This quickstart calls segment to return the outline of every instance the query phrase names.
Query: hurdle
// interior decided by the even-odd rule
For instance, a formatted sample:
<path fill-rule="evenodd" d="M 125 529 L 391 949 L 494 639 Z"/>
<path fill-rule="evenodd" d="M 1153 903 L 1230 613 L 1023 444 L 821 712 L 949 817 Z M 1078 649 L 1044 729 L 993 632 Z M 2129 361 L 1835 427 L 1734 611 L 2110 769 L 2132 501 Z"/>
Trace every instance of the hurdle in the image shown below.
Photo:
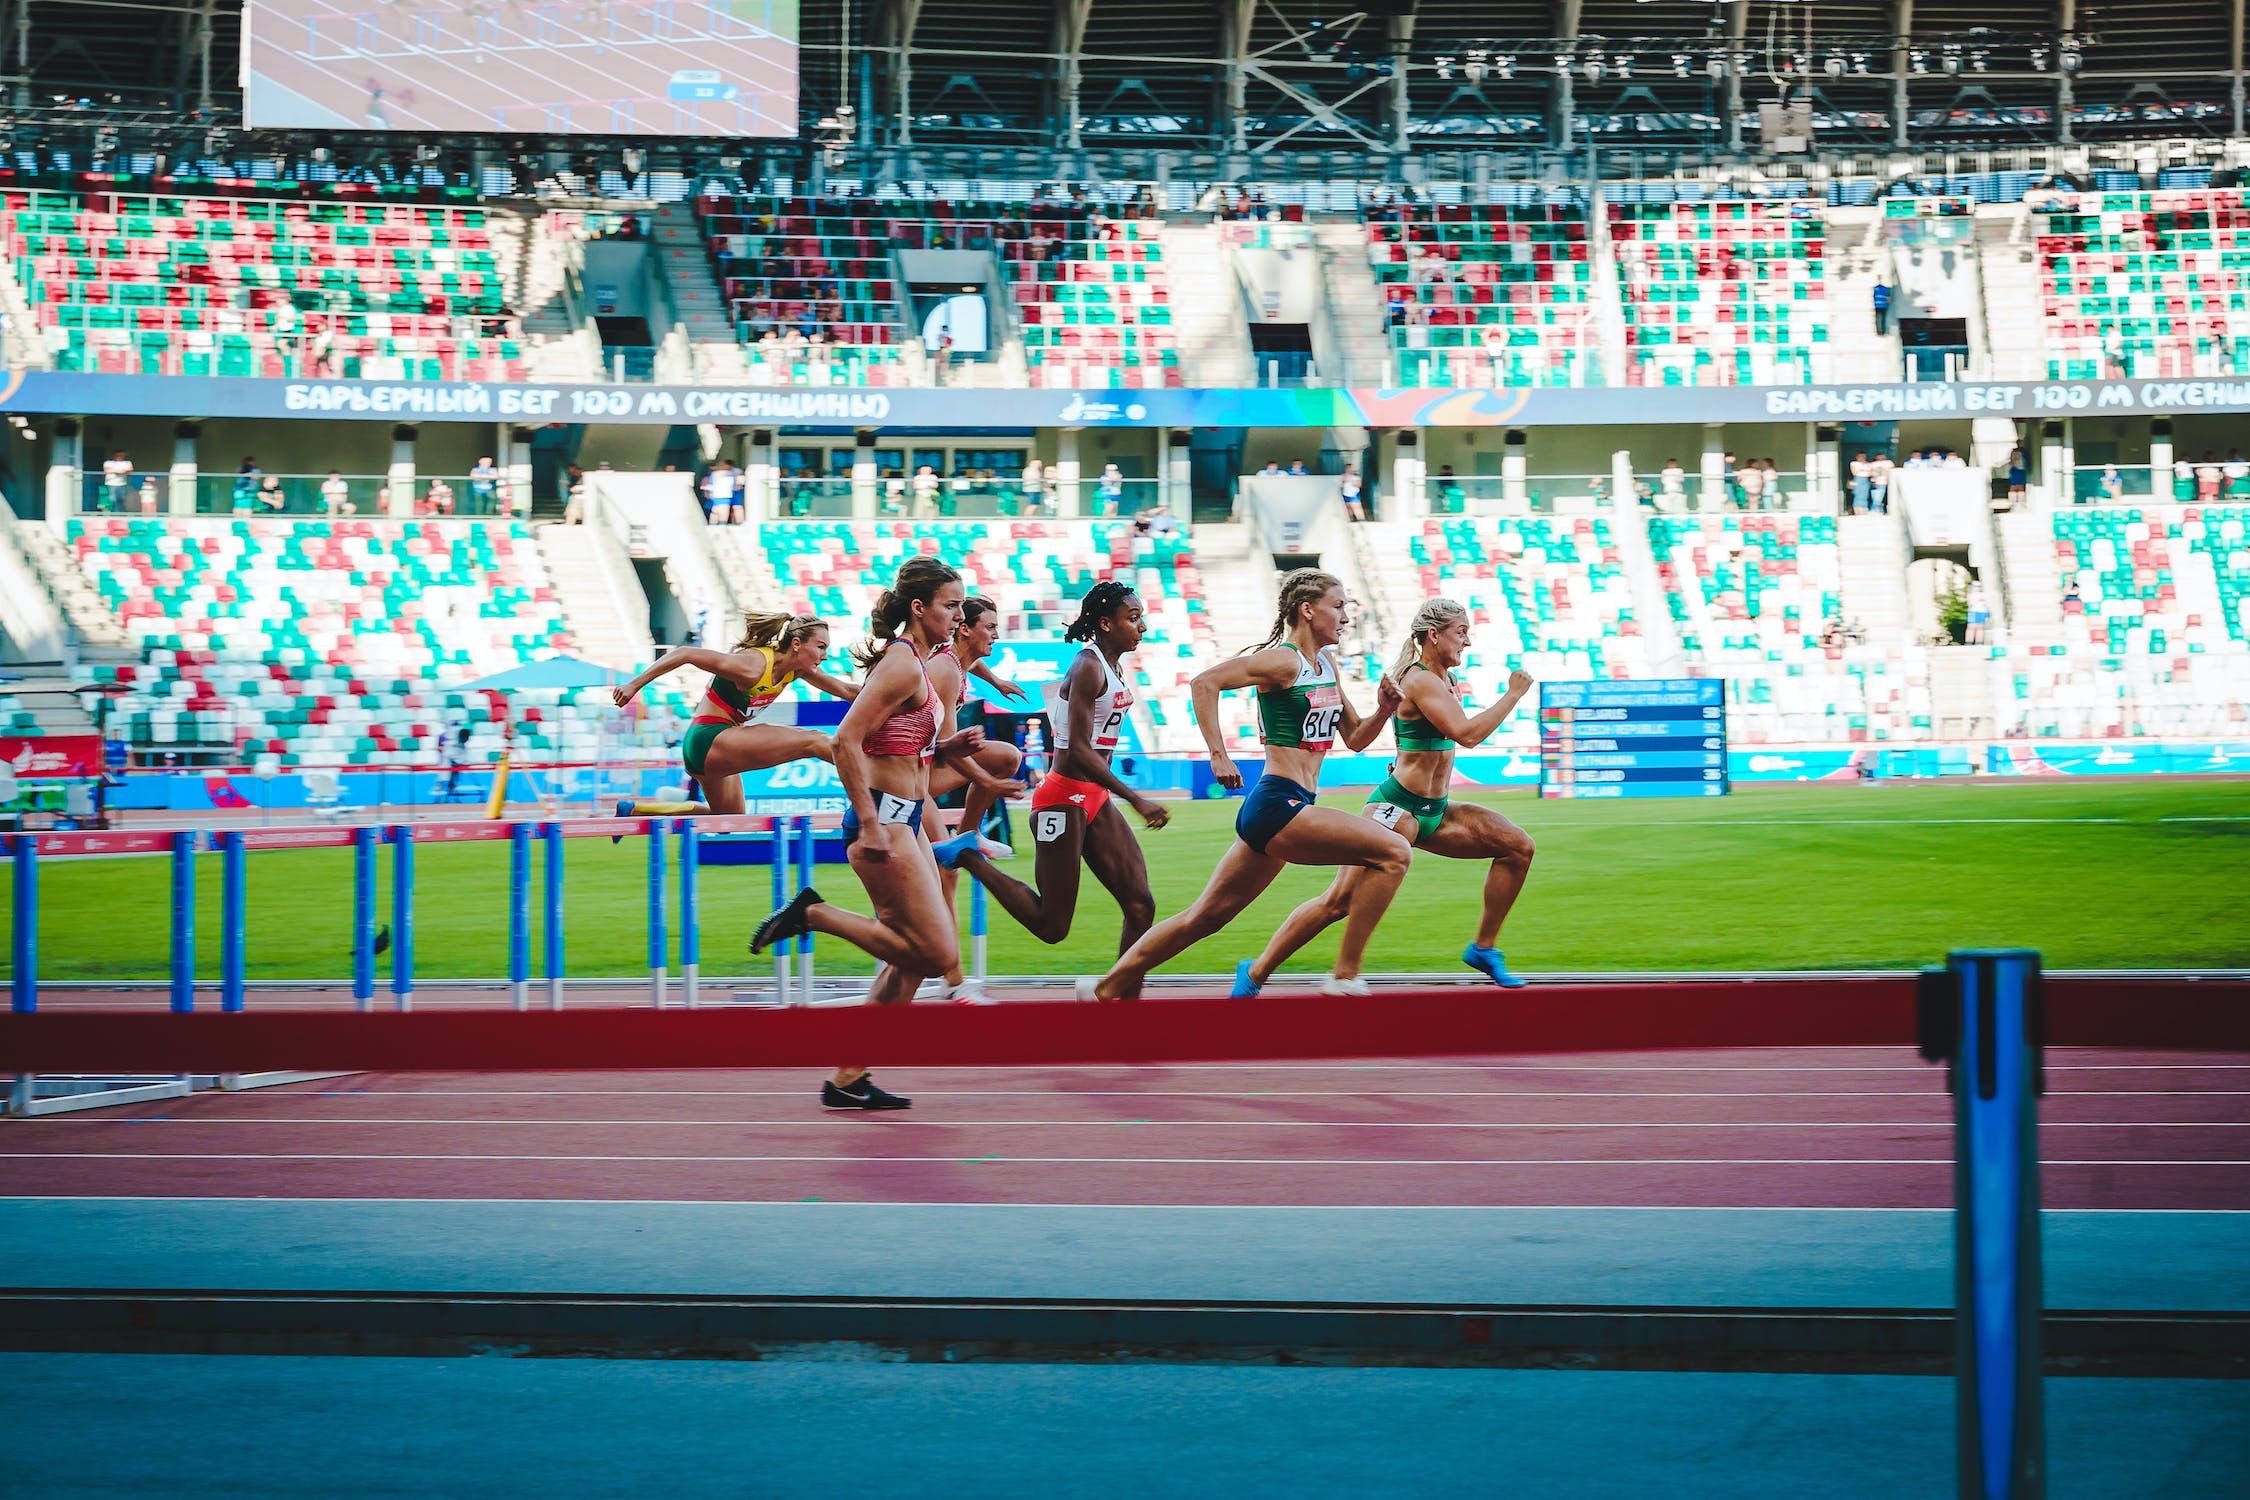
<path fill-rule="evenodd" d="M 159 854 L 168 858 L 167 1008 L 173 1014 L 195 1014 L 206 989 L 196 959 L 199 854 L 219 856 L 221 888 L 217 994 L 221 1013 L 242 1013 L 250 1004 L 249 858 L 265 849 L 348 849 L 351 872 L 349 992 L 355 1011 L 376 1009 L 380 850 L 389 847 L 389 1009 L 411 1014 L 417 985 L 417 853 L 427 845 L 506 841 L 504 984 L 512 1011 L 530 1010 L 535 845 L 540 864 L 541 974 L 548 1011 L 565 1008 L 566 841 L 594 836 L 646 838 L 646 972 L 650 1005 L 671 1008 L 670 963 L 675 934 L 685 1007 L 707 1004 L 702 988 L 700 876 L 706 833 L 765 835 L 777 906 L 813 880 L 816 834 L 809 815 L 719 816 L 694 819 L 642 818 L 227 829 L 26 833 L 0 837 L 12 876 L 10 1011 L 37 1014 L 40 996 L 40 867 L 47 859 Z M 220 1087 L 250 1087 L 318 1074 L 176 1075 L 154 1082 L 38 1100 L 33 1074 L 14 1074 L 5 1112 L 20 1114 L 103 1106 L 191 1092 L 205 1076 Z M 774 1000 L 781 1005 L 809 1003 L 814 969 L 813 938 L 776 946 Z M 677 879 L 677 906 L 666 887 Z"/>

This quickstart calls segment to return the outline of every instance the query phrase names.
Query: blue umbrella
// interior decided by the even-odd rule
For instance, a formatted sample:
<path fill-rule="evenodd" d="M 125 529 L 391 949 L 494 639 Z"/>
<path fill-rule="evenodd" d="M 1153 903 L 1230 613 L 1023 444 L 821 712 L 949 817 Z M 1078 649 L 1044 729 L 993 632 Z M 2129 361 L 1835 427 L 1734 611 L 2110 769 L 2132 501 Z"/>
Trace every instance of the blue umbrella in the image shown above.
<path fill-rule="evenodd" d="M 614 686 L 626 680 L 625 673 L 566 655 L 559 655 L 516 666 L 474 681 L 453 690 L 460 692 L 488 691 L 507 692 Z"/>

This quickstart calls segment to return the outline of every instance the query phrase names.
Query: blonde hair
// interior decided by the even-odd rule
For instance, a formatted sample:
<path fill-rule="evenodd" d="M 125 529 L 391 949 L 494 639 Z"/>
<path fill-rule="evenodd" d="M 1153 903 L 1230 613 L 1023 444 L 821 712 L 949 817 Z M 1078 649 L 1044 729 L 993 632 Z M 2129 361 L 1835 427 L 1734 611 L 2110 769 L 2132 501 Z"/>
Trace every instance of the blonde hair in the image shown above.
<path fill-rule="evenodd" d="M 863 667 L 872 667 L 910 619 L 912 603 L 929 603 L 944 584 L 960 581 L 958 571 L 932 557 L 917 556 L 906 559 L 900 566 L 893 587 L 880 595 L 869 615 L 869 639 L 856 648 L 855 657 Z"/>
<path fill-rule="evenodd" d="M 1439 597 L 1428 600 L 1420 607 L 1410 623 L 1408 637 L 1389 673 L 1394 683 L 1400 682 L 1408 668 L 1418 660 L 1422 649 L 1431 635 L 1467 617 L 1467 611 L 1463 605 L 1448 598 Z"/>
<path fill-rule="evenodd" d="M 1277 615 L 1273 628 L 1263 641 L 1239 654 L 1266 649 L 1277 645 L 1295 624 L 1298 609 L 1318 602 L 1329 590 L 1342 586 L 1337 576 L 1312 568 L 1299 568 L 1285 575 L 1279 586 Z"/>
<path fill-rule="evenodd" d="M 775 656 L 787 654 L 817 630 L 826 628 L 825 622 L 813 615 L 797 615 L 775 612 L 744 611 L 743 633 L 732 649 L 738 653 L 755 647 Z"/>

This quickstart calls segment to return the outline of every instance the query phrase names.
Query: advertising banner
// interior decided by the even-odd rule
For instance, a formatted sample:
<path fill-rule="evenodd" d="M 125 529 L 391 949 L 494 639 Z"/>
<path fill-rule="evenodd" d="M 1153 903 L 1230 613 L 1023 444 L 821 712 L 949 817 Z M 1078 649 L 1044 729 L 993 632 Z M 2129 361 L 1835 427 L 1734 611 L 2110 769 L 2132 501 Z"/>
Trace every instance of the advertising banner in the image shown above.
<path fill-rule="evenodd" d="M 101 774 L 104 765 L 103 742 L 97 735 L 78 736 L 0 736 L 0 760 L 22 779 L 92 777 Z"/>

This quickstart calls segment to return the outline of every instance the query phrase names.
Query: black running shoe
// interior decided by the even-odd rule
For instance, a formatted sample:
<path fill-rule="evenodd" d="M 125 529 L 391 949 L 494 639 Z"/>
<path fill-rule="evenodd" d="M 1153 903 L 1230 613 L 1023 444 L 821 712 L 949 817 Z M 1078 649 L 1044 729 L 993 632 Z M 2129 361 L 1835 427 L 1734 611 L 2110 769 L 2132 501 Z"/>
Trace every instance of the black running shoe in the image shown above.
<path fill-rule="evenodd" d="M 889 1093 L 874 1085 L 870 1075 L 863 1075 L 850 1085 L 839 1086 L 831 1081 L 824 1082 L 821 1093 L 821 1103 L 826 1109 L 872 1111 L 903 1110 L 911 1107 L 911 1099 Z"/>
<path fill-rule="evenodd" d="M 753 955 L 761 954 L 772 944 L 804 935 L 811 930 L 806 914 L 810 907 L 820 903 L 822 899 L 812 887 L 804 886 L 788 904 L 774 911 L 757 926 L 749 943 L 749 952 Z"/>

